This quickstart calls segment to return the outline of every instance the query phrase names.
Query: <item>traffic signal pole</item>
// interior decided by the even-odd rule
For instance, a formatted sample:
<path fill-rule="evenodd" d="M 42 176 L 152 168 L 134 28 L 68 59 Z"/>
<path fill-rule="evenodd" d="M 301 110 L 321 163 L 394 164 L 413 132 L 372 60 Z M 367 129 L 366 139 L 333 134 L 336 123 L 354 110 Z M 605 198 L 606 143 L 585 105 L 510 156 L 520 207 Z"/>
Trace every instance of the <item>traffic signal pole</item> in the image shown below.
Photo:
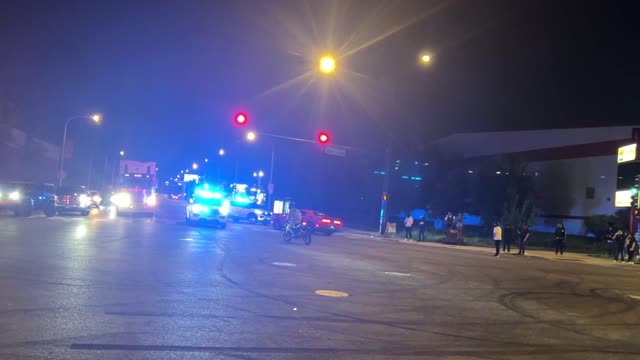
<path fill-rule="evenodd" d="M 380 234 L 384 234 L 386 229 L 387 215 L 387 205 L 389 188 L 390 176 L 391 154 L 392 148 L 390 143 L 386 148 L 385 153 L 385 162 L 383 183 L 383 187 L 381 204 L 380 217 L 379 230 Z"/>

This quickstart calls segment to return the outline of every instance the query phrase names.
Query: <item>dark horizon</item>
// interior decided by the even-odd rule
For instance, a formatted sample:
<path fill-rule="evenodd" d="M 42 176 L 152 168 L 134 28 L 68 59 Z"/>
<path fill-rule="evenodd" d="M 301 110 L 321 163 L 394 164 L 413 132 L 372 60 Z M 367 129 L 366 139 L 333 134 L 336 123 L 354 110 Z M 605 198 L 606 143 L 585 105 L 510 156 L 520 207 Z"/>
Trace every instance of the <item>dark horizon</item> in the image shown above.
<path fill-rule="evenodd" d="M 634 124 L 639 70 L 634 66 L 633 23 L 625 20 L 635 4 L 615 4 L 603 8 L 599 2 L 570 3 L 489 1 L 480 3 L 407 1 L 400 3 L 356 1 L 344 2 L 239 1 L 235 2 L 156 2 L 10 1 L 4 3 L 0 32 L 5 55 L 0 60 L 0 101 L 15 103 L 19 128 L 58 145 L 65 117 L 96 111 L 105 115 L 101 128 L 75 122 L 70 130 L 71 138 L 90 139 L 99 159 L 125 148 L 130 159 L 156 160 L 172 173 L 203 157 L 213 157 L 218 148 L 236 148 L 236 155 L 250 163 L 264 151 L 266 143 L 245 147 L 242 131 L 233 126 L 231 119 L 236 110 L 248 112 L 252 130 L 313 139 L 319 129 L 330 131 L 333 143 L 377 149 L 391 137 L 396 153 L 404 158 L 420 157 L 425 141 L 456 132 Z M 302 81 L 282 88 L 277 87 L 314 66 L 312 58 L 327 49 L 335 52 L 344 71 L 329 79 L 316 79 L 309 85 Z M 398 27 L 397 32 L 349 56 L 340 59 L 340 48 L 353 49 Z M 427 69 L 417 66 L 417 55 L 428 50 L 434 59 Z M 264 167 L 264 158 L 247 167 Z"/>

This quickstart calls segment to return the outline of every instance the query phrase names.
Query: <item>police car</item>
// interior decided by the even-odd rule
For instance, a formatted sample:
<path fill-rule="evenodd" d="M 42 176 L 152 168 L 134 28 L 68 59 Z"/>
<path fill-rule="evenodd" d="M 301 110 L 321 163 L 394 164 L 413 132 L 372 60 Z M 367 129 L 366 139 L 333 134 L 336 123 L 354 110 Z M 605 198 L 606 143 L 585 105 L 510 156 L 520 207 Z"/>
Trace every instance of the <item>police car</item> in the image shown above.
<path fill-rule="evenodd" d="M 193 197 L 187 206 L 186 211 L 186 224 L 191 225 L 209 223 L 222 229 L 226 228 L 228 218 L 230 211 L 230 204 L 222 192 L 216 191 L 205 184 L 203 187 L 195 189 Z"/>

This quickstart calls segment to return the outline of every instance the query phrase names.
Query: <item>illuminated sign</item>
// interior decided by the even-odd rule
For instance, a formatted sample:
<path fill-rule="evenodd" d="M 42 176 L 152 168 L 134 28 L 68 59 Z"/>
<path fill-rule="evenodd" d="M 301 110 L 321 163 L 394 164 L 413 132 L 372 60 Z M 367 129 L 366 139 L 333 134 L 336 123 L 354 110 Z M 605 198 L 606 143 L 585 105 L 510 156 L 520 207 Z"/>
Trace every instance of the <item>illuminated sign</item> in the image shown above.
<path fill-rule="evenodd" d="M 619 148 L 618 151 L 618 161 L 616 162 L 620 163 L 632 161 L 636 160 L 636 150 L 637 144 L 633 144 L 627 145 Z"/>
<path fill-rule="evenodd" d="M 621 191 L 617 191 L 616 190 L 614 204 L 615 202 L 615 207 L 630 207 L 631 202 L 632 200 L 631 195 L 631 191 L 629 190 L 623 190 Z"/>
<path fill-rule="evenodd" d="M 275 200 L 274 203 L 273 213 L 276 214 L 282 214 L 284 211 L 284 202 L 280 200 Z"/>

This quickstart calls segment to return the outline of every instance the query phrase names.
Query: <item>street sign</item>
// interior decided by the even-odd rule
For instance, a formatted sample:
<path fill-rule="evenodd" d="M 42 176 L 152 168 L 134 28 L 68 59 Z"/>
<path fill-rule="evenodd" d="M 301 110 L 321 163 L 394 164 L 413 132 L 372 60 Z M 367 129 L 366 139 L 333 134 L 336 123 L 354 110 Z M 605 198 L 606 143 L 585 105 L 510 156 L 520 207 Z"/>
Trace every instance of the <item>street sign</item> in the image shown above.
<path fill-rule="evenodd" d="M 636 149 L 637 145 L 635 144 L 631 144 L 619 148 L 618 151 L 618 163 L 620 163 L 632 161 L 636 160 Z"/>
<path fill-rule="evenodd" d="M 346 155 L 346 149 L 341 147 L 331 146 L 327 146 L 325 149 L 325 153 L 329 155 L 340 156 L 345 157 Z"/>

